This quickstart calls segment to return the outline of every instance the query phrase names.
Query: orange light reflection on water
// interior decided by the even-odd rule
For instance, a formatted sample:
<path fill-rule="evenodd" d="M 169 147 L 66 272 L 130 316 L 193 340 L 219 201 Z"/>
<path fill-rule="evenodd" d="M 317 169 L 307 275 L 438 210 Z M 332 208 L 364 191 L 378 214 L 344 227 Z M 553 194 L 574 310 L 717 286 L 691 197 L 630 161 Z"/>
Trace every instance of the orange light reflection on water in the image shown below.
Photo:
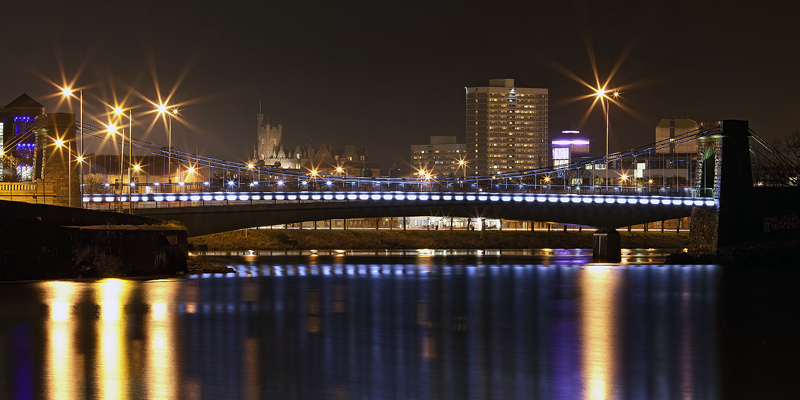
<path fill-rule="evenodd" d="M 177 361 L 175 338 L 176 333 L 175 314 L 177 308 L 176 299 L 181 287 L 181 283 L 166 281 L 151 281 L 143 284 L 145 296 L 150 302 L 150 314 L 146 321 L 146 329 L 147 335 L 145 351 L 145 367 L 147 383 L 147 397 L 153 399 L 179 399 L 180 379 L 180 373 Z"/>
<path fill-rule="evenodd" d="M 75 337 L 76 323 L 71 314 L 72 307 L 78 302 L 81 294 L 79 285 L 71 282 L 42 282 L 46 293 L 51 296 L 47 302 L 50 314 L 46 323 L 45 338 L 45 363 L 43 383 L 46 388 L 46 398 L 55 399 L 62 399 L 79 398 L 84 378 L 83 373 L 82 358 L 75 351 Z"/>
<path fill-rule="evenodd" d="M 582 359 L 582 370 L 584 386 L 583 399 L 600 400 L 614 398 L 613 388 L 616 369 L 614 351 L 616 307 L 614 303 L 618 283 L 612 268 L 605 266 L 590 266 L 581 270 L 578 279 L 581 296 L 580 305 L 581 337 L 583 354 Z"/>
<path fill-rule="evenodd" d="M 128 397 L 127 389 L 130 376 L 128 372 L 127 341 L 125 337 L 125 319 L 122 312 L 128 296 L 128 286 L 133 284 L 127 281 L 116 279 L 107 279 L 98 282 L 98 293 L 101 317 L 98 322 L 98 327 L 100 347 L 98 354 L 98 360 L 99 372 L 97 385 L 102 399 L 123 399 Z"/>

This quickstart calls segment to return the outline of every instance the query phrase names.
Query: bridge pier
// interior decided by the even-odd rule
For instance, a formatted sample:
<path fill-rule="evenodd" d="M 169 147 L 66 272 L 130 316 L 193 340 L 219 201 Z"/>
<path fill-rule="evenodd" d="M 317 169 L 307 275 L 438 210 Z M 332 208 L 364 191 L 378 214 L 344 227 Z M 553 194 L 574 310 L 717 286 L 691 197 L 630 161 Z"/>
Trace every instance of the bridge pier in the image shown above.
<path fill-rule="evenodd" d="M 616 263 L 621 261 L 621 246 L 620 235 L 615 228 L 600 228 L 593 234 L 593 262 L 607 262 Z"/>

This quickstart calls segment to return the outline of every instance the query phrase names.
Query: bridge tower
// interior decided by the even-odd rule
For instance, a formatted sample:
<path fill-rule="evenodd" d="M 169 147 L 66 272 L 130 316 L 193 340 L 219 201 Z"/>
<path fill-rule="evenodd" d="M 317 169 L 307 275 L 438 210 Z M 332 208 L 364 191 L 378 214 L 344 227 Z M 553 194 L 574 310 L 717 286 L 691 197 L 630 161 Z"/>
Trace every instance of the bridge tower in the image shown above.
<path fill-rule="evenodd" d="M 750 135 L 748 121 L 733 120 L 707 122 L 701 123 L 701 129 L 708 131 L 717 131 L 717 133 L 699 139 L 698 148 L 698 166 L 695 179 L 697 189 L 711 193 L 717 202 L 716 212 L 698 209 L 693 210 L 690 232 L 690 240 L 689 253 L 695 255 L 714 254 L 718 248 L 738 244 L 748 239 L 758 222 L 750 217 L 751 213 L 747 209 L 753 206 L 753 183 L 749 144 Z"/>

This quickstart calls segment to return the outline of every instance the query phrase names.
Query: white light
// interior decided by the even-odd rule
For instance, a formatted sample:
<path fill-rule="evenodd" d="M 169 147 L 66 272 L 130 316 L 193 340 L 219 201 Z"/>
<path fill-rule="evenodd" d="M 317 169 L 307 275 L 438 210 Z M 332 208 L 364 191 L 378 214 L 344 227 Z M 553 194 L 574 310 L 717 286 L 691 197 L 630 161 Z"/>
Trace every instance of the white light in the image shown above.
<path fill-rule="evenodd" d="M 605 202 L 605 199 L 601 197 L 598 197 L 594 199 L 594 202 L 600 204 L 601 204 Z"/>
<path fill-rule="evenodd" d="M 237 197 L 236 195 L 228 195 L 227 194 L 226 199 L 230 201 L 234 201 L 238 198 Z"/>
<path fill-rule="evenodd" d="M 431 200 L 436 201 L 440 200 L 441 198 L 441 196 L 439 195 L 431 195 L 430 198 Z"/>
<path fill-rule="evenodd" d="M 201 196 L 197 195 L 193 195 L 191 196 L 190 197 L 191 201 L 199 201 L 201 200 Z"/>
<path fill-rule="evenodd" d="M 413 194 L 409 194 L 408 196 L 407 194 L 407 199 L 412 201 L 417 199 L 417 195 Z"/>
<path fill-rule="evenodd" d="M 309 195 L 307 194 L 301 194 L 300 196 L 300 200 L 307 200 L 309 199 Z"/>
<path fill-rule="evenodd" d="M 336 194 L 335 197 L 336 200 L 343 200 L 347 197 L 343 194 Z"/>
<path fill-rule="evenodd" d="M 548 201 L 551 202 L 558 202 L 558 197 L 548 197 Z"/>
<path fill-rule="evenodd" d="M 359 194 L 358 198 L 360 199 L 358 200 L 369 200 L 369 195 L 367 194 Z"/>
<path fill-rule="evenodd" d="M 203 197 L 202 195 L 202 200 L 205 201 L 210 201 L 214 198 L 210 195 L 204 195 Z"/>
<path fill-rule="evenodd" d="M 420 195 L 419 196 L 419 200 L 424 201 L 428 200 L 430 196 L 422 194 Z"/>
<path fill-rule="evenodd" d="M 395 196 L 395 200 L 403 200 L 405 199 L 405 195 L 403 194 L 396 194 Z"/>
<path fill-rule="evenodd" d="M 477 196 L 478 200 L 479 201 L 486 201 L 488 198 L 488 196 L 484 195 L 481 195 Z"/>
<path fill-rule="evenodd" d="M 582 198 L 583 203 L 591 203 L 593 201 L 592 198 L 588 197 L 584 197 L 586 198 Z"/>
<path fill-rule="evenodd" d="M 245 201 L 249 200 L 249 195 L 240 195 L 239 198 L 239 200 Z"/>
<path fill-rule="evenodd" d="M 625 204 L 629 201 L 625 198 L 618 198 L 617 201 L 617 203 L 621 204 Z"/>
<path fill-rule="evenodd" d="M 222 201 L 226 199 L 225 198 L 223 195 L 219 195 L 215 196 L 214 200 L 218 201 Z"/>
<path fill-rule="evenodd" d="M 476 200 L 476 196 L 472 195 L 467 195 L 469 196 L 466 196 L 467 201 L 474 201 Z"/>
<path fill-rule="evenodd" d="M 381 200 L 381 195 L 379 194 L 374 194 L 370 196 L 372 200 Z"/>
<path fill-rule="evenodd" d="M 321 199 L 321 195 L 317 194 L 315 194 L 311 196 L 312 200 L 319 200 Z M 308 196 L 304 196 L 306 197 L 307 200 L 308 198 Z M 301 198 L 302 200 L 302 195 Z"/>
<path fill-rule="evenodd" d="M 457 195 L 455 196 L 454 197 L 455 201 L 462 201 L 464 200 L 464 196 L 462 195 Z"/>
<path fill-rule="evenodd" d="M 279 180 L 277 183 L 278 186 L 281 186 L 285 183 L 281 180 Z"/>
<path fill-rule="evenodd" d="M 326 200 L 331 200 L 333 199 L 333 195 L 329 194 L 325 194 L 324 196 L 323 194 L 323 199 Z"/>
<path fill-rule="evenodd" d="M 383 194 L 383 199 L 386 200 L 391 200 L 393 199 L 393 195 L 389 194 L 385 194 L 384 196 Z"/>
<path fill-rule="evenodd" d="M 168 195 L 167 197 L 166 195 L 166 201 L 171 202 L 176 201 L 176 196 L 172 195 Z"/>
<path fill-rule="evenodd" d="M 347 195 L 347 197 L 348 200 L 354 200 L 358 199 L 358 195 L 356 194 L 351 194 L 353 193 Z"/>
<path fill-rule="evenodd" d="M 650 199 L 644 198 L 640 198 L 639 201 L 642 204 L 648 204 L 650 203 Z"/>
<path fill-rule="evenodd" d="M 705 203 L 706 206 L 715 206 L 715 204 L 716 204 L 714 200 L 706 200 Z"/>

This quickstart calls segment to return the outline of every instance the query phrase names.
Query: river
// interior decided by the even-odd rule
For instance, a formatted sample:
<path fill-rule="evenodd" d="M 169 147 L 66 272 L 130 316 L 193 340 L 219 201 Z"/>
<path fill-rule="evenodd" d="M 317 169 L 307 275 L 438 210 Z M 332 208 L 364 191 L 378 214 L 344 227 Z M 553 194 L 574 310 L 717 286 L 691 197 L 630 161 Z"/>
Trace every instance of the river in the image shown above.
<path fill-rule="evenodd" d="M 530 251 L 305 252 L 294 254 L 231 253 L 208 257 L 233 267 L 237 273 L 127 280 L 17 282 L 0 285 L 0 398 L 17 399 L 157 399 L 666 399 L 797 398 L 794 382 L 797 371 L 800 306 L 797 269 L 768 267 L 734 268 L 711 265 L 676 266 L 656 264 L 666 253 L 654 250 L 627 251 L 622 264 L 591 264 L 587 250 L 544 250 Z"/>

